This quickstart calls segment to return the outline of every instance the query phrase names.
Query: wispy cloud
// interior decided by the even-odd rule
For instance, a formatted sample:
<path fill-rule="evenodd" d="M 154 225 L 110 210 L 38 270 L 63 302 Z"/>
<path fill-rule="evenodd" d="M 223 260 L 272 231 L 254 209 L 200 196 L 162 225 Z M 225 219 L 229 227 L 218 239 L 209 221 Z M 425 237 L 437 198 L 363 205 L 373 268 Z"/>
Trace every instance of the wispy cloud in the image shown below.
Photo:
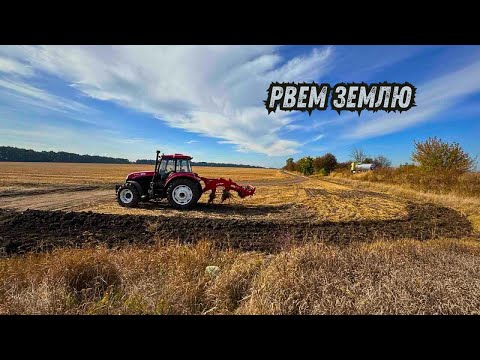
<path fill-rule="evenodd" d="M 43 108 L 50 110 L 62 112 L 73 112 L 84 113 L 90 109 L 81 103 L 54 95 L 42 89 L 29 85 L 23 81 L 4 78 L 0 78 L 0 98 L 12 99 L 34 107 Z"/>
<path fill-rule="evenodd" d="M 0 73 L 4 73 L 13 74 L 24 76 L 32 76 L 34 73 L 33 68 L 30 66 L 15 60 L 8 58 L 0 56 Z"/>
<path fill-rule="evenodd" d="M 308 140 L 303 143 L 303 145 L 305 145 L 311 143 L 318 142 L 316 141 L 320 140 L 326 136 L 322 133 L 323 134 L 319 134 Z"/>
<path fill-rule="evenodd" d="M 199 142 L 196 140 L 190 140 L 185 143 L 190 144 L 191 144 Z"/>
<path fill-rule="evenodd" d="M 253 151 L 271 156 L 297 153 L 301 142 L 283 138 L 278 132 L 293 121 L 290 114 L 267 114 L 261 102 L 266 96 L 266 90 L 271 81 L 296 81 L 315 80 L 329 69 L 334 51 L 331 47 L 315 48 L 307 53 L 288 59 L 284 58 L 279 48 L 275 46 L 63 46 L 29 47 L 25 46 L 9 51 L 14 57 L 24 59 L 35 69 L 53 74 L 67 81 L 74 87 L 85 94 L 96 99 L 112 101 L 127 107 L 151 114 L 172 127 L 212 137 L 233 145 L 239 151 Z"/>
<path fill-rule="evenodd" d="M 463 68 L 436 78 L 424 84 L 418 86 L 416 101 L 417 107 L 413 108 L 407 112 L 401 113 L 393 113 L 375 116 L 368 121 L 360 123 L 358 126 L 345 134 L 345 138 L 361 139 L 393 133 L 424 122 L 434 119 L 434 117 L 450 107 L 454 106 L 454 102 L 459 102 L 462 98 L 480 91 L 480 61 L 476 61 Z"/>

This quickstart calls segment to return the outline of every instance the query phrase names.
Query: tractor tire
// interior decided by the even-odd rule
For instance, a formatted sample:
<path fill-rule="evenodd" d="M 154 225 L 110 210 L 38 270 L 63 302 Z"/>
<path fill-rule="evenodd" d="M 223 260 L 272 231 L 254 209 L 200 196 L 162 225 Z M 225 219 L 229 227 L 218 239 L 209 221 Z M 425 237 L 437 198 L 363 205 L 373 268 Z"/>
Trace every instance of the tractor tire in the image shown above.
<path fill-rule="evenodd" d="M 183 178 L 181 179 L 175 180 L 170 183 L 167 188 L 167 199 L 169 204 L 173 207 L 177 209 L 189 209 L 196 205 L 201 195 L 201 186 L 196 182 L 192 180 Z"/>
<path fill-rule="evenodd" d="M 119 188 L 117 192 L 117 201 L 120 206 L 131 208 L 136 207 L 141 199 L 141 197 L 137 189 L 134 184 L 130 183 L 126 183 Z"/>

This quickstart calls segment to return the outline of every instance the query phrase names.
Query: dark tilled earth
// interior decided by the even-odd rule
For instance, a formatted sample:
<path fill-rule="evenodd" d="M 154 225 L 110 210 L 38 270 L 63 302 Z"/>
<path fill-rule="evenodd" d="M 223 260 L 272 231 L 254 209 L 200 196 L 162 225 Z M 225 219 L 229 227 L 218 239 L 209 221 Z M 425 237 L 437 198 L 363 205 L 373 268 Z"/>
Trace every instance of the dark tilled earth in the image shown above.
<path fill-rule="evenodd" d="M 391 240 L 402 238 L 414 238 L 420 240 L 426 240 L 438 237 L 461 237 L 471 235 L 473 231 L 470 222 L 456 211 L 435 205 L 411 203 L 408 207 L 408 215 L 406 219 L 383 221 L 317 222 L 310 220 L 260 220 L 217 218 L 202 218 L 120 215 L 104 214 L 89 212 L 72 212 L 29 210 L 18 212 L 0 209 L 0 254 L 6 256 L 28 252 L 48 251 L 56 247 L 74 247 L 104 244 L 113 248 L 130 244 L 153 244 L 159 241 L 174 241 L 189 243 L 205 239 L 222 248 L 233 248 L 273 252 L 291 244 L 307 241 L 323 241 L 344 244 L 356 241 L 370 241 L 381 238 Z"/>

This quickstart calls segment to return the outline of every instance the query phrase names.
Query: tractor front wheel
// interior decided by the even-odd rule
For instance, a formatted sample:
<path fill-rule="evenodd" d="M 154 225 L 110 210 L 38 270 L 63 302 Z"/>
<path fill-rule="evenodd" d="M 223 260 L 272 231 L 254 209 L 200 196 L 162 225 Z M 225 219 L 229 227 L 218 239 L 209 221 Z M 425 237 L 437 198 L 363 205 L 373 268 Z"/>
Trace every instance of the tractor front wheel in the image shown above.
<path fill-rule="evenodd" d="M 187 179 L 178 179 L 169 184 L 167 190 L 167 198 L 170 205 L 177 209 L 189 209 L 195 205 L 198 201 L 201 195 L 201 187 L 194 181 Z"/>
<path fill-rule="evenodd" d="M 119 188 L 117 192 L 117 201 L 120 205 L 124 207 L 128 207 L 132 208 L 137 206 L 140 200 L 140 195 L 134 184 L 128 183 L 126 183 Z"/>

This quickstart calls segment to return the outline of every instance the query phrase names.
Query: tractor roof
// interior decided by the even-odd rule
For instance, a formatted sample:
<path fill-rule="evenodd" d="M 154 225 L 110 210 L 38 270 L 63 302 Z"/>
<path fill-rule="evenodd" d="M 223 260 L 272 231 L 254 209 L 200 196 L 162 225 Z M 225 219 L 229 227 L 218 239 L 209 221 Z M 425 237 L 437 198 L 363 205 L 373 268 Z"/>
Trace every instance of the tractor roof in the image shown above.
<path fill-rule="evenodd" d="M 180 159 L 191 160 L 192 158 L 192 157 L 187 155 L 181 154 L 172 154 L 168 155 L 164 154 L 166 155 L 162 155 L 162 158 L 176 159 Z"/>

